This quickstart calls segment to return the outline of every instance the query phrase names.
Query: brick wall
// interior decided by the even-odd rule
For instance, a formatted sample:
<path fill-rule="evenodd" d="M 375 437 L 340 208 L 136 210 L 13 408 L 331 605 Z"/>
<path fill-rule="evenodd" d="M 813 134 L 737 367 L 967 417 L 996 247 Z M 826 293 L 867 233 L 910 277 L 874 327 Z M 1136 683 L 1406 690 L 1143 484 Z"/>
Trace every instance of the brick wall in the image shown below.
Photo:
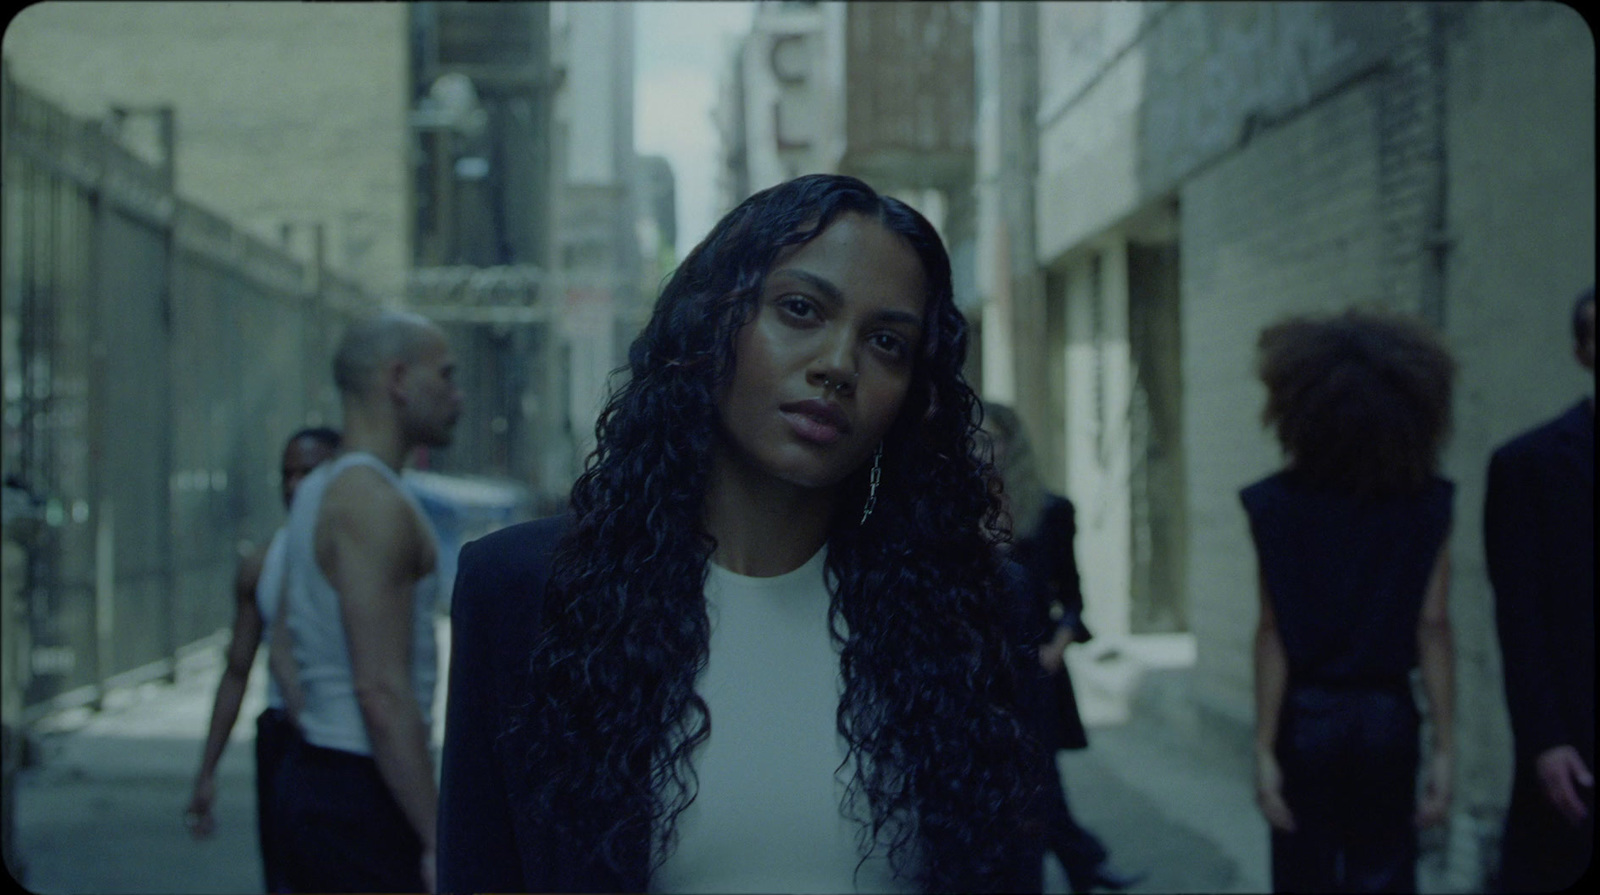
<path fill-rule="evenodd" d="M 1187 584 L 1199 654 L 1193 690 L 1205 714 L 1238 727 L 1252 720 L 1250 638 L 1256 617 L 1253 554 L 1237 489 L 1280 466 L 1278 447 L 1258 421 L 1265 393 L 1252 374 L 1254 343 L 1260 328 L 1287 313 L 1369 303 L 1421 314 L 1441 327 L 1462 368 L 1444 474 L 1457 482 L 1452 605 L 1458 655 L 1458 802 L 1449 830 L 1430 834 L 1423 885 L 1448 890 L 1480 888 L 1494 857 L 1494 837 L 1508 784 L 1509 738 L 1481 539 L 1482 472 L 1493 447 L 1594 389 L 1571 358 L 1568 317 L 1574 293 L 1594 279 L 1594 41 L 1581 17 L 1560 4 L 1312 4 L 1148 4 L 1141 14 L 1094 4 L 1040 11 L 1039 252 L 1040 264 L 1059 266 L 1125 229 L 1137 211 L 1175 195 L 1179 209 L 1184 443 L 1189 542 Z"/>
<path fill-rule="evenodd" d="M 1572 356 L 1570 314 L 1577 291 L 1595 279 L 1595 44 L 1587 25 L 1572 8 L 1556 4 L 1471 5 L 1446 30 L 1448 207 L 1445 232 L 1451 237 L 1445 277 L 1445 333 L 1462 367 L 1457 386 L 1455 431 L 1445 457 L 1445 474 L 1458 484 L 1455 523 L 1451 544 L 1454 566 L 1451 611 L 1456 627 L 1459 759 L 1456 876 L 1469 874 L 1492 860 L 1502 809 L 1509 798 L 1511 750 L 1491 592 L 1484 567 L 1481 517 L 1487 461 L 1493 449 L 1514 435 L 1562 411 L 1595 386 Z"/>
<path fill-rule="evenodd" d="M 1336 309 L 1356 301 L 1372 302 L 1382 295 L 1378 145 L 1378 84 L 1368 83 L 1345 91 L 1258 138 L 1185 184 L 1179 202 L 1183 239 L 1181 272 L 1185 443 L 1190 542 L 1188 571 L 1192 626 L 1198 642 L 1197 694 L 1213 708 L 1240 720 L 1251 717 L 1251 639 L 1257 614 L 1253 550 L 1237 490 L 1281 466 L 1277 444 L 1259 423 L 1265 392 L 1253 376 L 1254 346 L 1259 329 L 1288 313 Z"/>
<path fill-rule="evenodd" d="M 3 51 L 15 77 L 79 115 L 103 116 L 109 105 L 173 104 L 177 123 L 177 185 L 179 192 L 276 242 L 281 221 L 322 221 L 326 226 L 330 263 L 384 293 L 397 294 L 407 262 L 408 127 L 407 12 L 404 4 L 301 4 L 192 2 L 61 2 L 28 6 L 7 25 Z"/>

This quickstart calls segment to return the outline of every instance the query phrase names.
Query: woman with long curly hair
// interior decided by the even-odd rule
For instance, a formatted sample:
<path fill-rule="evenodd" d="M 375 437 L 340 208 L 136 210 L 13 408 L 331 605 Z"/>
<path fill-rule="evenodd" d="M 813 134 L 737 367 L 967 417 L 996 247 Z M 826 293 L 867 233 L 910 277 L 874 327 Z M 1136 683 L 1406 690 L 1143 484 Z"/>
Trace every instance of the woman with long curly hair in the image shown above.
<path fill-rule="evenodd" d="M 981 411 L 961 374 L 968 329 L 954 302 L 948 256 L 934 228 L 917 211 L 849 176 L 808 175 L 753 195 L 723 218 L 669 279 L 597 424 L 597 446 L 572 491 L 568 514 L 499 531 L 462 549 L 453 606 L 453 645 L 442 774 L 438 864 L 440 891 L 960 891 L 1038 889 L 1033 800 L 1040 789 L 1041 747 L 1019 724 L 1017 682 L 993 535 L 998 504 L 974 439 Z"/>
<path fill-rule="evenodd" d="M 1261 332 L 1258 373 L 1268 390 L 1263 422 L 1274 428 L 1288 461 L 1285 469 L 1241 491 L 1257 553 L 1261 613 L 1255 638 L 1257 802 L 1271 829 L 1272 880 L 1276 891 L 1415 892 L 1418 827 L 1443 821 L 1451 799 L 1453 752 L 1453 656 L 1447 608 L 1453 485 L 1438 475 L 1439 452 L 1449 429 L 1454 361 L 1435 335 L 1418 321 L 1392 314 L 1354 310 L 1330 317 L 1292 317 Z M 1409 677 L 1418 669 L 1433 731 L 1420 793 L 1416 783 L 1422 762 L 1418 713 Z"/>

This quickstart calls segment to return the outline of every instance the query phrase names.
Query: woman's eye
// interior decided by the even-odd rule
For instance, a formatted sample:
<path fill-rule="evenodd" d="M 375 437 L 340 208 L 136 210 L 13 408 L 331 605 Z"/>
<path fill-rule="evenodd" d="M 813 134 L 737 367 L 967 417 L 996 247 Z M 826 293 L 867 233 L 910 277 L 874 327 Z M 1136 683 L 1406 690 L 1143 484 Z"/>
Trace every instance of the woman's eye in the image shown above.
<path fill-rule="evenodd" d="M 792 317 L 803 319 L 808 319 L 815 316 L 815 309 L 809 300 L 800 296 L 790 295 L 779 298 L 777 305 Z"/>
<path fill-rule="evenodd" d="M 909 349 L 907 341 L 900 336 L 890 333 L 881 333 L 874 336 L 871 341 L 878 349 L 897 361 L 902 361 L 906 359 Z"/>

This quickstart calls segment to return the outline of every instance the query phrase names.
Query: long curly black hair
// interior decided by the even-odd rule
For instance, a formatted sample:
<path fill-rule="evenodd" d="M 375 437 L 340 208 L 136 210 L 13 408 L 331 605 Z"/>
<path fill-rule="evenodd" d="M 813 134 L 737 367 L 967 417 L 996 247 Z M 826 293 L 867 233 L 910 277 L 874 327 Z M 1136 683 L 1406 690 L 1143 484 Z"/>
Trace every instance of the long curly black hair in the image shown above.
<path fill-rule="evenodd" d="M 702 525 L 702 509 L 718 426 L 716 399 L 734 369 L 734 334 L 754 316 L 764 277 L 782 249 L 812 240 L 843 213 L 863 214 L 903 237 L 920 258 L 928 288 L 925 336 L 904 406 L 885 441 L 875 511 L 863 525 L 859 520 L 868 485 L 865 466 L 845 480 L 828 539 L 829 622 L 845 681 L 836 721 L 854 767 L 845 805 L 862 824 L 863 845 L 886 848 L 894 871 L 932 891 L 974 891 L 1018 885 L 1007 873 L 1026 844 L 1038 749 L 1018 725 L 1013 656 L 1005 635 L 991 526 L 998 508 L 975 437 L 981 410 L 962 374 L 967 324 L 954 304 L 948 256 L 933 226 L 915 210 L 849 176 L 808 175 L 755 194 L 723 218 L 669 279 L 641 336 L 630 347 L 627 380 L 613 391 L 597 423 L 597 445 L 571 495 L 572 527 L 557 548 L 544 601 L 546 627 L 530 658 L 530 702 L 517 723 L 527 726 L 537 795 L 526 810 L 554 826 L 560 852 L 602 861 L 627 884 L 643 890 L 649 880 L 628 877 L 626 867 L 657 868 L 673 847 L 676 818 L 695 796 L 692 751 L 709 736 L 711 718 L 694 685 L 707 660 L 709 625 L 703 588 L 714 544 Z"/>
<path fill-rule="evenodd" d="M 1259 336 L 1257 373 L 1269 392 L 1262 422 L 1275 429 L 1282 448 L 1296 470 L 1315 485 L 1371 499 L 1420 489 L 1437 469 L 1440 453 L 1451 428 L 1451 396 L 1457 365 L 1438 335 L 1417 319 L 1386 311 L 1352 308 L 1337 314 L 1292 316 L 1265 328 Z"/>

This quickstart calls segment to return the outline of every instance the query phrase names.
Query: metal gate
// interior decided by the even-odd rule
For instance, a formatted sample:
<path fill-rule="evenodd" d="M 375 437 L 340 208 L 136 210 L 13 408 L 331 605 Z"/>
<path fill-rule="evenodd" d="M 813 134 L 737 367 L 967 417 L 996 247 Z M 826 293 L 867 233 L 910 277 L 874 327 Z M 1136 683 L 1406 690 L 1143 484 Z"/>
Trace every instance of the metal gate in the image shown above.
<path fill-rule="evenodd" d="M 9 708 L 20 700 L 25 718 L 65 703 L 95 701 L 109 683 L 171 673 L 179 650 L 227 625 L 232 616 L 231 579 L 240 551 L 265 540 L 283 517 L 275 474 L 279 446 L 294 428 L 338 418 L 327 361 L 344 322 L 376 305 L 358 286 L 299 260 L 172 192 L 172 166 L 145 163 L 120 144 L 106 123 L 72 117 L 13 81 L 7 71 L 3 80 L 3 273 L 4 473 L 9 507 L 27 504 L 37 523 L 17 526 L 25 557 L 19 579 L 6 582 L 8 623 L 4 634 Z"/>

